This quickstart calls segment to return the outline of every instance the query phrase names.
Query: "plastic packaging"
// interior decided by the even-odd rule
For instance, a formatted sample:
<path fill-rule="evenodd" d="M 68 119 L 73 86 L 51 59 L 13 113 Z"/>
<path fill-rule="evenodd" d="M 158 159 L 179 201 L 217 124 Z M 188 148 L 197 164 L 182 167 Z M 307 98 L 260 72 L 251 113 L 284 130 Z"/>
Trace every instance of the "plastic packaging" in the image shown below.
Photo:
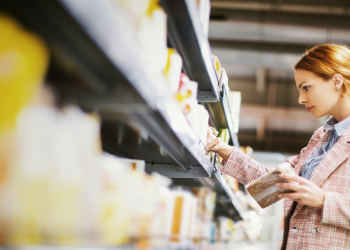
<path fill-rule="evenodd" d="M 292 166 L 288 163 L 284 162 L 268 173 L 247 185 L 247 190 L 258 203 L 262 208 L 265 208 L 276 202 L 281 199 L 277 195 L 281 193 L 292 193 L 293 191 L 288 189 L 282 188 L 275 186 L 276 183 L 289 182 L 287 180 L 279 178 L 279 174 L 283 173 L 287 174 L 296 175 L 296 174 Z"/>
<path fill-rule="evenodd" d="M 15 21 L 5 16 L 0 15 L 0 28 L 1 32 L 0 47 L 0 91 L 1 95 L 0 102 L 1 111 L 0 128 L 0 135 L 10 129 L 14 128 L 17 116 L 23 108 L 33 100 L 39 89 L 43 80 L 47 67 L 49 59 L 49 53 L 47 47 L 40 38 L 26 31 Z"/>

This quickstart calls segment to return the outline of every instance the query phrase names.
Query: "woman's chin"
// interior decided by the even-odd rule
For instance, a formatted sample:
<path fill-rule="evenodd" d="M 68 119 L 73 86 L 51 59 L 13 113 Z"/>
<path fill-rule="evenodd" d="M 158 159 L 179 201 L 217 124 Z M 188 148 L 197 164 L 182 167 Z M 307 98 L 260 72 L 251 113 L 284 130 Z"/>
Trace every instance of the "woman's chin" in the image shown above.
<path fill-rule="evenodd" d="M 318 119 L 324 117 L 322 116 L 326 116 L 324 114 L 320 115 L 321 114 L 316 114 L 312 113 L 313 120 L 314 119 Z"/>

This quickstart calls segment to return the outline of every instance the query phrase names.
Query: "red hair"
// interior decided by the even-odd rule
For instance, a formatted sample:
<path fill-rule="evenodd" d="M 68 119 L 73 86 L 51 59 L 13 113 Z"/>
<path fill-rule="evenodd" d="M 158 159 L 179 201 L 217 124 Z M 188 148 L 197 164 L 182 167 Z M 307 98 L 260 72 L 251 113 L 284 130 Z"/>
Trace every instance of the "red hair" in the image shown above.
<path fill-rule="evenodd" d="M 307 50 L 300 60 L 298 61 L 294 67 L 294 70 L 301 69 L 306 70 L 312 72 L 325 80 L 329 80 L 336 74 L 340 74 L 343 78 L 344 83 L 343 88 L 342 96 L 346 94 L 350 95 L 350 49 L 346 45 L 328 44 L 321 44 L 313 47 Z"/>

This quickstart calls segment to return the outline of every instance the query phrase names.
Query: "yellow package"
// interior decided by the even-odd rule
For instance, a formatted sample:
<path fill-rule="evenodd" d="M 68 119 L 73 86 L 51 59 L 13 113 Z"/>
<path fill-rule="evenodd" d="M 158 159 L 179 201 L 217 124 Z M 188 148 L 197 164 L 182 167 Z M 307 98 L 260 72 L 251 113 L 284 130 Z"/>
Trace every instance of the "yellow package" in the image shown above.
<path fill-rule="evenodd" d="M 0 28 L 1 32 L 0 47 L 0 105 L 1 109 L 0 130 L 0 152 L 0 196 L 4 193 L 1 185 L 9 179 L 9 166 L 10 158 L 14 152 L 12 147 L 14 142 L 11 134 L 4 135 L 4 132 L 13 129 L 17 116 L 23 107 L 30 102 L 38 91 L 47 68 L 49 58 L 48 54 L 48 50 L 40 38 L 26 31 L 19 26 L 17 22 L 8 17 L 4 16 L 0 14 Z M 8 224 L 3 224 L 8 218 L 4 215 L 0 219 L 0 242 L 2 237 L 1 232 L 8 230 Z M 3 209 L 5 204 L 8 204 L 8 198 L 5 203 L 3 197 L 0 197 L 0 208 Z M 33 243 L 38 243 L 37 238 L 38 235 L 33 233 L 35 236 L 31 238 Z M 6 241 L 9 239 L 6 235 Z"/>
<path fill-rule="evenodd" d="M 0 15 L 0 28 L 1 32 L 0 47 L 0 106 L 2 109 L 0 123 L 0 136 L 5 129 L 9 129 L 14 126 L 16 117 L 20 110 L 31 100 L 41 84 L 48 65 L 48 50 L 41 39 L 34 35 L 24 30 L 13 20 L 7 17 Z"/>

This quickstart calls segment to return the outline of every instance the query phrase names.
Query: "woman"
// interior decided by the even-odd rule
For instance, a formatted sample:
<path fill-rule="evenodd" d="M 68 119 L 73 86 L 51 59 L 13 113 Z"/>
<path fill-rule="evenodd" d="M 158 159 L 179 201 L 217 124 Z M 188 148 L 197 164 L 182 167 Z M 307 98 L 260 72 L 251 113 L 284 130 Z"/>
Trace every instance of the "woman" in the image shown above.
<path fill-rule="evenodd" d="M 296 87 L 299 91 L 299 104 L 304 105 L 306 109 L 316 119 L 327 115 L 331 116 L 323 126 L 315 131 L 307 146 L 301 150 L 300 154 L 292 157 L 287 160 L 294 168 L 298 176 L 282 174 L 279 177 L 294 182 L 275 184 L 281 187 L 294 190 L 294 193 L 280 194 L 280 198 L 285 198 L 284 203 L 284 234 L 282 248 L 290 250 L 315 249 L 350 249 L 350 120 L 350 50 L 346 46 L 330 44 L 324 44 L 309 49 L 294 67 Z M 220 142 L 209 149 L 216 152 L 223 158 L 225 163 L 220 171 L 233 177 L 245 185 L 267 173 L 270 169 L 250 158 L 237 149 L 224 143 Z M 212 142 L 216 137 L 211 133 L 207 141 Z"/>

